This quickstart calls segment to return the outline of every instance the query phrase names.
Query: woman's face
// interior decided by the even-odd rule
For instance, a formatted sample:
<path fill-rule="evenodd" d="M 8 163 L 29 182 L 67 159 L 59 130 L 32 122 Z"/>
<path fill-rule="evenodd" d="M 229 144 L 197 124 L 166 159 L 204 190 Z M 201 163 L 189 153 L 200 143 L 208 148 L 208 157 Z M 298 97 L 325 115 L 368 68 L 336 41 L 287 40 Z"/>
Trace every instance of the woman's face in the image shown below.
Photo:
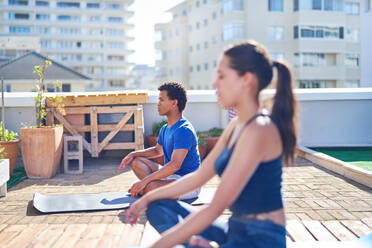
<path fill-rule="evenodd" d="M 230 66 L 230 59 L 228 56 L 224 55 L 219 64 L 217 74 L 217 78 L 212 85 L 216 88 L 216 93 L 218 97 L 218 101 L 221 107 L 225 109 L 232 108 L 230 107 L 235 107 L 242 89 L 241 86 L 242 77 L 239 76 L 236 70 L 232 69 Z"/>

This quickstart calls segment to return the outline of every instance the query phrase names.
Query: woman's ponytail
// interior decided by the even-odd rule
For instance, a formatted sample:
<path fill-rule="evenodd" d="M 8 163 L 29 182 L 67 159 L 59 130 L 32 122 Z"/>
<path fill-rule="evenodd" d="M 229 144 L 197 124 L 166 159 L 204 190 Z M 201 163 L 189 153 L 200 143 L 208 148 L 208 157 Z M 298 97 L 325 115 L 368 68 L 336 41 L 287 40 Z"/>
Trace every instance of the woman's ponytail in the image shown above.
<path fill-rule="evenodd" d="M 272 109 L 272 116 L 275 122 L 278 127 L 280 133 L 283 146 L 283 153 L 284 161 L 288 164 L 294 164 L 294 157 L 297 140 L 296 131 L 296 115 L 295 117 L 296 109 L 296 101 L 293 93 L 292 86 L 292 81 L 291 74 L 288 68 L 288 66 L 281 62 L 274 61 L 272 66 L 277 68 L 277 84 L 276 93 L 274 97 L 274 103 Z"/>

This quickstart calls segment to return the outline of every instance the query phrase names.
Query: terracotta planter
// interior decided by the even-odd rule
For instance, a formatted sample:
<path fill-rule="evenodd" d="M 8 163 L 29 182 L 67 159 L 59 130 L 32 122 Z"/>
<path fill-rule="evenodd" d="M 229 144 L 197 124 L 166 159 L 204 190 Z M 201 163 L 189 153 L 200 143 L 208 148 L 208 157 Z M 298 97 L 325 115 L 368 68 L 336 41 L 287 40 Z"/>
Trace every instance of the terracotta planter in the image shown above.
<path fill-rule="evenodd" d="M 207 154 L 211 151 L 217 142 L 219 138 L 220 137 L 205 137 L 204 139 L 207 144 L 206 146 L 207 148 Z"/>
<path fill-rule="evenodd" d="M 18 146 L 19 140 L 14 140 L 16 141 L 1 141 L 0 143 L 0 147 L 3 147 L 4 149 L 3 154 L 5 159 L 9 159 L 9 175 L 11 176 L 15 167 L 18 156 Z"/>
<path fill-rule="evenodd" d="M 205 158 L 205 157 L 207 154 L 207 146 L 205 145 L 203 146 L 198 146 L 198 147 L 200 158 L 201 159 Z"/>
<path fill-rule="evenodd" d="M 21 144 L 21 148 L 24 165 L 27 173 L 28 177 L 33 178 L 49 178 L 53 177 L 56 173 L 59 166 L 62 152 L 63 140 L 63 127 L 44 127 L 40 128 L 20 128 Z"/>
<path fill-rule="evenodd" d="M 157 144 L 158 136 L 154 136 L 152 135 L 150 136 L 146 136 L 147 146 L 148 147 L 152 147 L 156 145 Z"/>

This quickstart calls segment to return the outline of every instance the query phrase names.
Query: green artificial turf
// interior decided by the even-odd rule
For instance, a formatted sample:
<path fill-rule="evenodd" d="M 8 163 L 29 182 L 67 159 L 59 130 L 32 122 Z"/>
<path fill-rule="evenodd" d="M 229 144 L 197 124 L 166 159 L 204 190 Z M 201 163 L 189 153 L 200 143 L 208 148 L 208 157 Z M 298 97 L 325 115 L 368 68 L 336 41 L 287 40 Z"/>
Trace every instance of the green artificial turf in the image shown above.
<path fill-rule="evenodd" d="M 372 171 L 372 147 L 329 147 L 325 148 L 310 148 L 316 151 L 321 152 L 328 155 L 343 161 L 354 165 L 367 170 Z"/>

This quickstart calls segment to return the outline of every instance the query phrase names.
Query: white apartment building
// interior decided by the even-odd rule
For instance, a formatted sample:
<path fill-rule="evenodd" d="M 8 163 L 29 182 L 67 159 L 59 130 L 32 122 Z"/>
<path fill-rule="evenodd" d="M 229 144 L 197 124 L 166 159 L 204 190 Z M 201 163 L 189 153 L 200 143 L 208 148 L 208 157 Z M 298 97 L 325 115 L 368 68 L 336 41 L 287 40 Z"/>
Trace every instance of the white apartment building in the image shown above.
<path fill-rule="evenodd" d="M 134 26 L 127 21 L 134 13 L 127 9 L 135 0 L 86 0 L 82 1 L 74 0 L 0 0 L 0 35 L 5 37 L 12 36 L 23 36 L 40 37 L 41 53 L 68 66 L 72 69 L 84 74 L 94 79 L 97 85 L 90 85 L 87 90 L 109 90 L 113 87 L 125 86 L 129 73 L 130 64 L 127 59 L 133 51 L 127 48 L 127 43 L 134 39 L 126 33 Z"/>
<path fill-rule="evenodd" d="M 0 65 L 9 61 L 16 58 L 26 54 L 32 51 L 40 52 L 41 45 L 40 44 L 40 38 L 38 37 L 24 36 L 0 36 Z"/>
<path fill-rule="evenodd" d="M 365 0 L 249 0 L 186 0 L 168 11 L 173 14 L 173 19 L 168 23 L 155 25 L 155 30 L 157 39 L 155 46 L 157 53 L 158 81 L 176 80 L 181 81 L 190 89 L 211 89 L 218 61 L 224 49 L 230 45 L 242 40 L 252 39 L 262 43 L 269 51 L 271 58 L 285 60 L 292 66 L 296 87 L 303 88 L 336 87 L 360 87 L 360 2 Z"/>
<path fill-rule="evenodd" d="M 362 0 L 361 3 L 361 87 L 372 87 L 372 30 L 371 26 L 372 22 L 372 0 Z"/>

